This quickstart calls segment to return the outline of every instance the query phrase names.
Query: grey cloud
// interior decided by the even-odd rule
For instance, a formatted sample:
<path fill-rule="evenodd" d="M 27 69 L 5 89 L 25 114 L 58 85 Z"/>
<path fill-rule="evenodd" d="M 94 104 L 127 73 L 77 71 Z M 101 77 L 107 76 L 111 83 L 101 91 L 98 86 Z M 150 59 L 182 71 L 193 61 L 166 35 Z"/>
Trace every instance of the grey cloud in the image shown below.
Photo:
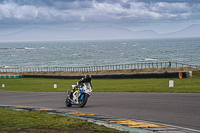
<path fill-rule="evenodd" d="M 124 23 L 127 21 L 128 23 L 133 22 L 133 23 L 140 22 L 151 22 L 155 21 L 159 22 L 174 21 L 185 21 L 193 19 L 199 19 L 200 5 L 199 3 L 193 4 L 191 2 L 192 0 L 189 2 L 182 0 L 178 0 L 174 3 L 169 0 L 165 0 L 165 2 L 158 2 L 162 0 L 154 0 L 147 2 L 144 0 L 97 0 L 96 1 L 92 0 L 56 0 L 58 1 L 50 0 L 16 0 L 4 1 L 0 0 L 0 23 L 6 23 L 4 22 L 15 23 L 33 23 L 37 24 L 54 23 L 94 23 L 92 22 L 101 23 L 105 22 L 106 23 Z"/>
<path fill-rule="evenodd" d="M 64 9 L 83 8 L 87 8 L 91 6 L 91 2 L 93 1 L 87 0 L 55 0 L 57 1 L 53 0 L 10 0 L 8 1 L 4 0 L 0 0 L 0 3 L 15 3 L 21 6 L 26 5 L 33 5 L 38 7 L 39 6 L 46 6 L 55 8 L 63 10 Z"/>
<path fill-rule="evenodd" d="M 199 3 L 199 0 L 130 0 L 132 1 L 143 2 L 147 3 L 151 3 L 154 2 L 152 3 L 161 2 L 174 3 L 185 3 L 183 2 L 190 3 Z"/>
<path fill-rule="evenodd" d="M 186 3 L 172 3 L 160 2 L 156 2 L 158 3 L 154 3 L 150 4 L 150 9 L 153 11 L 163 13 L 184 13 L 190 11 L 190 9 L 194 8 L 192 7 Z"/>
<path fill-rule="evenodd" d="M 63 10 L 75 9 L 78 10 L 86 8 L 92 8 L 92 2 L 86 1 L 78 1 L 68 2 L 58 1 L 60 2 L 55 2 L 54 4 L 56 8 Z"/>
<path fill-rule="evenodd" d="M 21 6 L 26 5 L 43 6 L 49 6 L 53 5 L 54 1 L 53 3 L 53 0 L 0 0 L 0 3 L 15 3 Z"/>

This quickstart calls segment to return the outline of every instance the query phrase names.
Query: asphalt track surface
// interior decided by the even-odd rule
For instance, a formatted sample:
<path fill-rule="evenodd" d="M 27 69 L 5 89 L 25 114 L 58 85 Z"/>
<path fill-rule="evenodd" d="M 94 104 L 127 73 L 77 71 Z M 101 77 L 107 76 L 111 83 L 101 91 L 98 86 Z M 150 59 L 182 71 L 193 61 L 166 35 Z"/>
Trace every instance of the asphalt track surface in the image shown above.
<path fill-rule="evenodd" d="M 96 114 L 116 116 L 122 118 L 141 120 L 160 123 L 165 124 L 192 129 L 200 131 L 200 93 L 136 93 L 104 92 L 93 92 L 86 105 L 84 108 L 80 108 L 74 104 L 72 107 L 65 107 L 66 92 L 29 92 L 7 91 L 0 91 L 0 105 L 17 105 L 22 106 L 41 107 L 58 109 L 71 110 L 88 113 L 92 113 Z"/>

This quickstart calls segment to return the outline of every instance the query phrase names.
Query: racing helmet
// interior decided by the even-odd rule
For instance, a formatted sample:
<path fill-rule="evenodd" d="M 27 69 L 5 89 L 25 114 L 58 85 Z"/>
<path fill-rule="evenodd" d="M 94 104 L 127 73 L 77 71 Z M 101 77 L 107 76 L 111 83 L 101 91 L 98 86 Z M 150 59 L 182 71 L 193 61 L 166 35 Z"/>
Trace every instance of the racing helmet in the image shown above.
<path fill-rule="evenodd" d="M 85 75 L 85 80 L 87 81 L 91 81 L 92 78 L 91 75 Z"/>

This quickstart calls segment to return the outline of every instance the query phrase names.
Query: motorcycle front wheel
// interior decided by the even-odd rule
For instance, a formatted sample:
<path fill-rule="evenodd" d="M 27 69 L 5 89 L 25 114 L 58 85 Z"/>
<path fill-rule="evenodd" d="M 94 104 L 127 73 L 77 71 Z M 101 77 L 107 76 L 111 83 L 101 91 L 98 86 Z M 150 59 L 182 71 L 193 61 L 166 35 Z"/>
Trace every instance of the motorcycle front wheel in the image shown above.
<path fill-rule="evenodd" d="M 88 98 L 88 95 L 86 94 L 84 95 L 82 101 L 80 98 L 79 101 L 79 107 L 81 108 L 85 106 L 87 102 Z"/>
<path fill-rule="evenodd" d="M 65 103 L 65 104 L 67 107 L 71 107 L 72 106 L 70 98 L 71 93 L 69 89 L 67 92 L 67 97 Z"/>

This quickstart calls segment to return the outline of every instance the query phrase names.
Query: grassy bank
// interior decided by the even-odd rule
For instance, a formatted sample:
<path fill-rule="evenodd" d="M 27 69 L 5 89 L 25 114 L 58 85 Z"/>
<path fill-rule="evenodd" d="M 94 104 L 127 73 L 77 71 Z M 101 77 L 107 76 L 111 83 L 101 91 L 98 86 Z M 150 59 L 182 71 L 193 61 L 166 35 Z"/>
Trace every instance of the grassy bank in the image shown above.
<path fill-rule="evenodd" d="M 78 119 L 70 117 L 60 115 L 56 114 L 49 114 L 41 112 L 29 111 L 16 111 L 9 109 L 5 109 L 1 107 L 0 106 L 0 111 L 1 115 L 0 120 L 0 132 L 6 133 L 7 132 L 20 132 L 18 133 L 25 132 L 38 132 L 36 133 L 43 132 L 48 132 L 55 133 L 60 132 L 65 133 L 72 132 L 74 131 L 83 133 L 88 132 L 86 133 L 93 132 L 120 132 L 120 131 L 102 126 L 97 125 L 90 122 L 88 122 Z"/>
<path fill-rule="evenodd" d="M 177 78 L 171 79 L 173 78 L 166 78 L 154 79 L 156 78 L 148 79 L 94 79 L 92 80 L 94 89 L 93 92 L 168 92 L 189 93 L 200 93 L 200 71 L 194 71 L 193 73 L 193 77 L 191 78 L 187 78 L 181 79 Z M 79 80 L 72 79 L 74 80 L 68 79 L 56 79 L 34 78 L 21 78 L 19 79 L 0 79 L 0 85 L 4 84 L 6 86 L 4 87 L 0 86 L 0 90 L 24 91 L 32 91 L 53 92 L 64 92 L 68 90 L 66 89 L 71 89 L 71 85 L 76 83 Z M 169 87 L 169 80 L 174 80 L 174 87 Z M 54 84 L 57 84 L 57 88 L 54 88 Z"/>

